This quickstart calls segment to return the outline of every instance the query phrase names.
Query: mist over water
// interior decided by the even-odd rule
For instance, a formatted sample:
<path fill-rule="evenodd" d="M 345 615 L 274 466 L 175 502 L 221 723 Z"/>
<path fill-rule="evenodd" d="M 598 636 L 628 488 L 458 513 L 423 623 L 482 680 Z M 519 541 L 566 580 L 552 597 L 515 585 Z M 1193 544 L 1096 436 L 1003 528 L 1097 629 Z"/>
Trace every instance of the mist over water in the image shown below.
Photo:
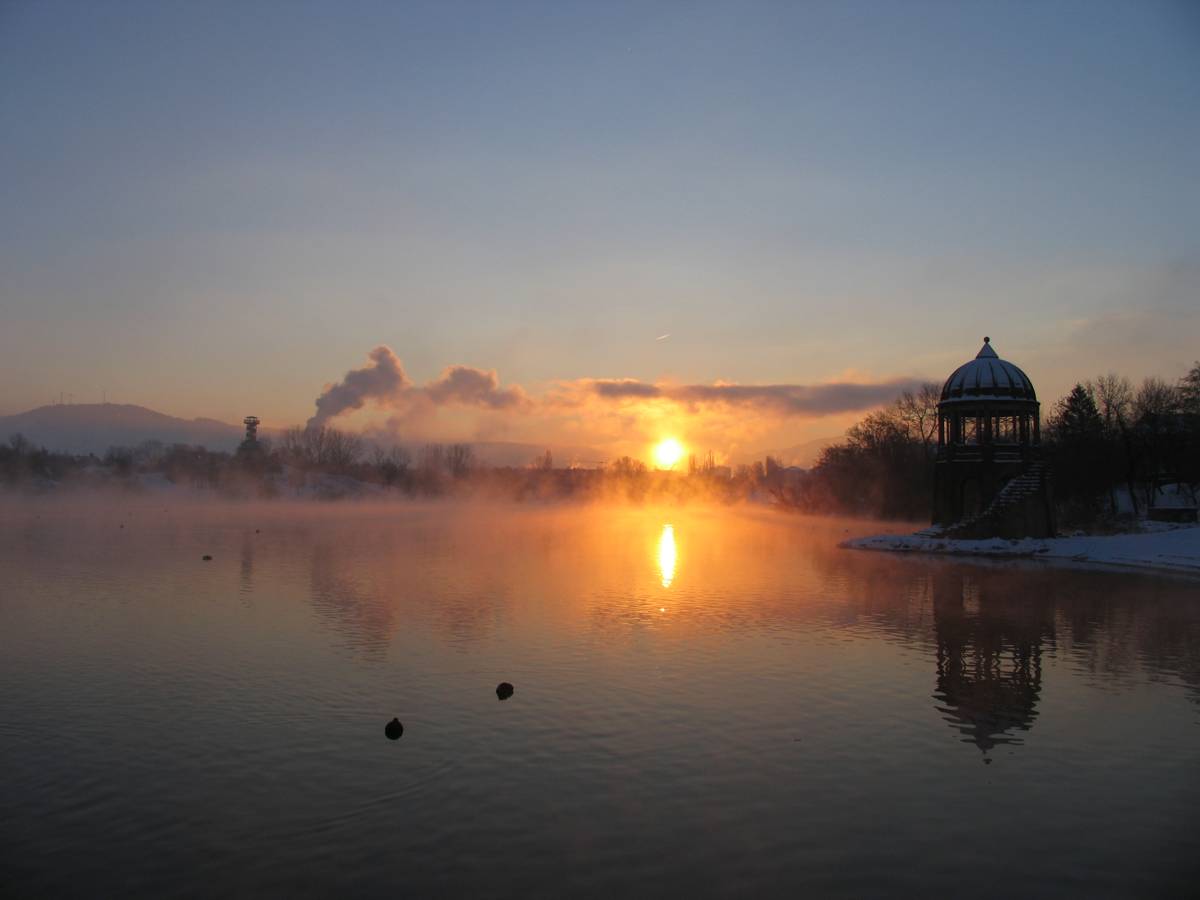
<path fill-rule="evenodd" d="M 200 504 L 106 502 L 17 504 L 0 509 L 0 800 L 0 881 L 13 896 L 242 894 L 468 896 L 908 895 L 969 889 L 974 896 L 1187 896 L 1195 877 L 1200 804 L 1200 595 L 1196 581 L 1009 563 L 984 565 L 839 551 L 838 540 L 879 530 L 879 523 L 814 519 L 743 508 L 493 507 L 477 504 Z M 405 724 L 398 742 L 382 734 L 393 715 Z M 497 701 L 498 682 L 514 683 L 514 697 Z"/>

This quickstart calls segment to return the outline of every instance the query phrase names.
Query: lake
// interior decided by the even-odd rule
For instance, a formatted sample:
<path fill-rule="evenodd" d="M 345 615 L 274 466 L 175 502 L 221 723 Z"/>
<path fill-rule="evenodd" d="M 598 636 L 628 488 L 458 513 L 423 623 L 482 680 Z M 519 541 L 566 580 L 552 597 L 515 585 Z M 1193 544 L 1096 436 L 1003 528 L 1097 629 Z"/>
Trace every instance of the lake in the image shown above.
<path fill-rule="evenodd" d="M 1155 897 L 1192 895 L 1200 870 L 1200 582 L 1147 575 L 881 555 L 837 549 L 838 540 L 881 530 L 880 524 L 805 518 L 752 509 L 499 508 L 444 505 L 190 505 L 138 500 L 77 506 L 46 502 L 0 508 L 0 885 L 5 896 L 799 896 Z M 404 736 L 388 741 L 383 726 L 396 715 Z M 499 681 L 515 685 L 512 698 L 497 700 Z"/>

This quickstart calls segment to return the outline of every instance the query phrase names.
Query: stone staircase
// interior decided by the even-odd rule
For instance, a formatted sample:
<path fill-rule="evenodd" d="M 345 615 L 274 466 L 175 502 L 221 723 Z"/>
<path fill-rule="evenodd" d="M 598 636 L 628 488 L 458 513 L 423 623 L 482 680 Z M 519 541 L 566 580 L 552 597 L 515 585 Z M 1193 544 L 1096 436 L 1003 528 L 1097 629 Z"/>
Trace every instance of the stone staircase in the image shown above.
<path fill-rule="evenodd" d="M 1010 480 L 982 512 L 948 526 L 935 525 L 917 532 L 916 536 L 955 539 L 970 539 L 995 535 L 1000 531 L 999 525 L 1012 508 L 1040 494 L 1044 479 L 1049 477 L 1045 461 L 1037 461 L 1032 463 L 1019 475 Z"/>

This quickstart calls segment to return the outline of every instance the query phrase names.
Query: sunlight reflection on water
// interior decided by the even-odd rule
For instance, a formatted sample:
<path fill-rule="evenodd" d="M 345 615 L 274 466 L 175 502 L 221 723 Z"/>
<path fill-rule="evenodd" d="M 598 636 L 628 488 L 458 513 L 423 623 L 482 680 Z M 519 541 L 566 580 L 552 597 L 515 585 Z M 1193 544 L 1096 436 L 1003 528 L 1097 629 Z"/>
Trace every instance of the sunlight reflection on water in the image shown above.
<path fill-rule="evenodd" d="M 674 527 L 670 524 L 664 524 L 658 543 L 657 555 L 662 587 L 669 588 L 675 576 L 676 562 L 676 545 Z"/>
<path fill-rule="evenodd" d="M 1159 895 L 1185 884 L 1200 797 L 1200 610 L 1194 582 L 1007 564 L 977 565 L 839 551 L 836 541 L 879 525 L 815 520 L 742 510 L 505 510 L 445 507 L 327 507 L 284 504 L 213 509 L 0 512 L 0 758 L 6 814 L 0 818 L 0 870 L 17 895 L 255 893 L 388 892 L 399 873 L 411 895 L 818 893 L 823 896 L 922 895 L 977 884 L 980 897 L 1038 894 L 1068 871 L 1067 894 Z M 405 723 L 401 741 L 386 741 L 382 725 L 395 715 Z M 497 682 L 513 682 L 516 696 L 498 704 Z"/>

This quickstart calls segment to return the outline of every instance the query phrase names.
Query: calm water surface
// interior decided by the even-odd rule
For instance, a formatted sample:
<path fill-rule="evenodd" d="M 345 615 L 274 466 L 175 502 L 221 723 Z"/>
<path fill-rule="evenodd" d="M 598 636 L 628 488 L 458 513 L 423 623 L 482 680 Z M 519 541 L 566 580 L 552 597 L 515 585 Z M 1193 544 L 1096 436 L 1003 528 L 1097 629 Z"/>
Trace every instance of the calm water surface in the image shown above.
<path fill-rule="evenodd" d="M 622 896 L 750 895 L 860 897 L 950 892 L 977 896 L 1192 897 L 1200 871 L 1200 585 L 1195 581 L 1015 565 L 974 565 L 837 550 L 838 540 L 879 526 L 736 511 L 523 510 L 272 506 L 193 509 L 142 503 L 77 511 L 41 505 L 0 510 L 0 887 L 4 896 Z M 382 727 L 394 715 L 406 726 L 399 742 L 385 740 Z M 493 689 L 501 679 L 515 683 L 515 697 L 500 703 Z"/>

